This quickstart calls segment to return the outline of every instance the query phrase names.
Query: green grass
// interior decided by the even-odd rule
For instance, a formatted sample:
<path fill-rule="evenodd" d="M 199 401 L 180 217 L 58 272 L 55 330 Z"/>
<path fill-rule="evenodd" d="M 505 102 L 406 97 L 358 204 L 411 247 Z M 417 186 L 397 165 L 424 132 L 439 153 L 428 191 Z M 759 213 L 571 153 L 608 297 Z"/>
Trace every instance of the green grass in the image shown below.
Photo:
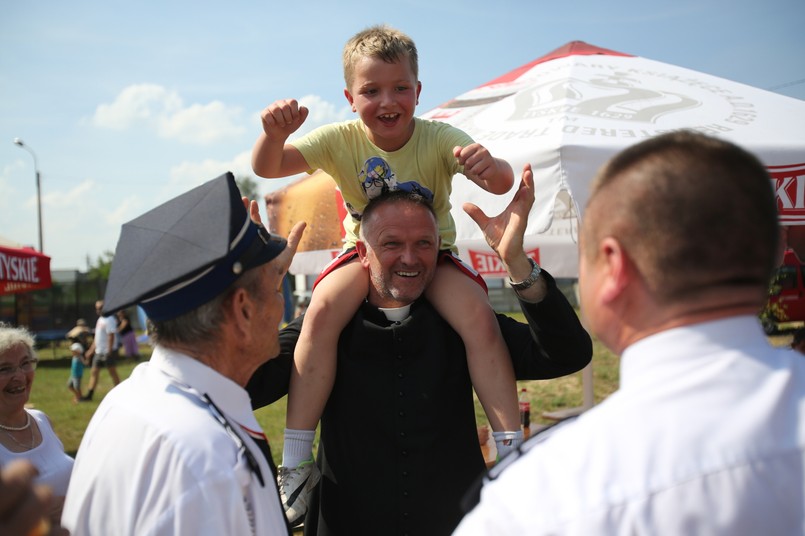
<path fill-rule="evenodd" d="M 73 403 L 73 394 L 67 387 L 67 382 L 70 375 L 70 353 L 66 344 L 54 349 L 49 348 L 37 350 L 40 360 L 28 405 L 43 411 L 49 416 L 56 433 L 62 441 L 68 454 L 74 456 L 87 425 L 98 404 L 113 386 L 111 378 L 105 369 L 101 369 L 97 387 L 92 402 Z M 129 376 L 135 365 L 132 360 L 121 358 L 118 363 L 117 370 L 122 381 Z M 85 367 L 82 382 L 82 392 L 86 395 L 89 378 L 90 367 Z M 150 354 L 150 348 L 144 346 L 143 351 L 146 359 Z"/>
<path fill-rule="evenodd" d="M 72 395 L 66 386 L 70 371 L 68 346 L 64 344 L 54 349 L 46 348 L 39 350 L 40 364 L 37 370 L 30 401 L 32 406 L 45 412 L 50 418 L 69 455 L 75 455 L 87 425 L 99 403 L 113 386 L 107 371 L 102 369 L 93 402 L 72 403 Z M 583 401 L 581 372 L 557 379 L 518 382 L 518 389 L 526 386 L 530 398 L 532 422 L 550 423 L 542 416 L 543 412 L 582 406 Z M 618 388 L 618 359 L 599 343 L 594 340 L 593 376 L 594 396 L 596 404 Z M 286 405 L 286 397 L 273 404 L 256 412 L 256 417 L 270 441 L 275 462 L 279 463 L 281 457 Z M 118 372 L 122 380 L 128 378 L 136 363 L 122 357 L 118 364 Z M 476 397 L 476 414 L 479 425 L 488 424 L 484 413 Z M 87 366 L 82 381 L 82 389 L 85 394 L 89 378 L 89 370 Z M 150 355 L 150 347 L 143 345 L 140 352 L 145 360 Z M 512 314 L 512 316 L 522 321 L 522 315 Z"/>

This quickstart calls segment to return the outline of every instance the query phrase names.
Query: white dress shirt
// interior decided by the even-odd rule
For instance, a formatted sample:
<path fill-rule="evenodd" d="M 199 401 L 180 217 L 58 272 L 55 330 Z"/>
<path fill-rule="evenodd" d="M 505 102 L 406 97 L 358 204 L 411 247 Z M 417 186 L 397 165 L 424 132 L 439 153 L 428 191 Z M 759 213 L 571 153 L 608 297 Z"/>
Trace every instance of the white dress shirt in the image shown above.
<path fill-rule="evenodd" d="M 537 435 L 529 450 L 483 487 L 480 504 L 464 519 L 455 534 L 463 536 L 474 534 L 669 535 L 805 535 L 805 356 L 788 349 L 771 348 L 755 317 L 745 316 L 669 330 L 644 339 L 626 349 L 621 360 L 620 389 L 602 403 L 540 440 Z"/>
<path fill-rule="evenodd" d="M 250 535 L 288 534 L 274 478 L 264 457 L 255 443 L 239 426 L 261 431 L 253 415 L 247 393 L 238 385 L 195 359 L 157 346 L 149 362 L 139 365 L 128 379 L 111 391 L 100 404 L 87 429 L 79 448 L 61 522 L 73 534 L 112 535 Z M 237 442 L 216 419 L 202 397 L 205 393 L 213 400 L 258 462 L 264 485 L 260 483 Z"/>

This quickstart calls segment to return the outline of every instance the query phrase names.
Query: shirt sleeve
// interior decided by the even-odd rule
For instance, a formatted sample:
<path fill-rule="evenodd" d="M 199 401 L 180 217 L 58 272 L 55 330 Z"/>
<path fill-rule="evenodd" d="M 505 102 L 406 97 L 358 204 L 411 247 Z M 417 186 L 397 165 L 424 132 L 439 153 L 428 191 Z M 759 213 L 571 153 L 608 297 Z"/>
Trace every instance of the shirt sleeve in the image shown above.
<path fill-rule="evenodd" d="M 255 410 L 268 405 L 287 395 L 295 346 L 299 336 L 304 315 L 294 319 L 280 331 L 279 337 L 280 347 L 280 354 L 259 367 L 248 382 L 246 389 L 250 397 L 252 406 Z"/>
<path fill-rule="evenodd" d="M 497 315 L 503 336 L 507 344 L 512 360 L 516 378 L 520 380 L 547 379 L 559 377 L 579 371 L 592 360 L 592 342 L 589 335 L 583 327 L 575 311 L 556 285 L 552 276 L 543 270 L 540 276 L 546 278 L 548 293 L 540 303 L 534 304 L 520 301 L 520 305 L 527 321 L 527 325 L 501 314 Z"/>

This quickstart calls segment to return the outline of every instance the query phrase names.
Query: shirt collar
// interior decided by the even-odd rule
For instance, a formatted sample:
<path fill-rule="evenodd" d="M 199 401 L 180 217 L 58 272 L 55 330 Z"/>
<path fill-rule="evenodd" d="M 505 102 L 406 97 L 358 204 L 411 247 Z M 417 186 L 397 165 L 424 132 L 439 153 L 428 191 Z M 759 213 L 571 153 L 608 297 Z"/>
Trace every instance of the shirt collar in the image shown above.
<path fill-rule="evenodd" d="M 661 371 L 664 367 L 682 369 L 684 362 L 695 366 L 710 355 L 722 353 L 726 350 L 743 349 L 750 351 L 750 347 L 768 344 L 757 317 L 750 315 L 742 315 L 674 328 L 657 333 L 644 338 L 626 348 L 621 356 L 620 377 L 620 389 L 639 383 L 645 383 L 645 378 L 662 377 Z"/>
<path fill-rule="evenodd" d="M 240 424 L 254 430 L 261 430 L 251 410 L 251 404 L 247 393 L 241 386 L 200 361 L 191 357 L 157 344 L 150 359 L 150 365 L 176 382 L 197 391 L 200 395 L 207 394 L 221 410 Z"/>

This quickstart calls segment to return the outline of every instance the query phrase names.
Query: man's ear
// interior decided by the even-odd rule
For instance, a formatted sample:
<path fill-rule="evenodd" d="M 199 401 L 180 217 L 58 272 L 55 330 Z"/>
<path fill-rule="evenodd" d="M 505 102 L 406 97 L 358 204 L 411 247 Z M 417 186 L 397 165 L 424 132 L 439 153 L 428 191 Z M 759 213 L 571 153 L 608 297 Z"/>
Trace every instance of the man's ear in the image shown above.
<path fill-rule="evenodd" d="M 240 336 L 247 337 L 250 332 L 249 325 L 256 317 L 256 304 L 243 288 L 238 288 L 233 292 L 228 301 L 228 313 L 233 320 L 232 324 Z"/>
<path fill-rule="evenodd" d="M 361 263 L 364 268 L 368 268 L 369 261 L 368 260 L 368 250 L 366 244 L 362 240 L 358 239 L 355 246 L 359 259 Z"/>
<path fill-rule="evenodd" d="M 598 268 L 604 271 L 600 282 L 599 293 L 604 303 L 610 303 L 619 297 L 628 286 L 635 273 L 635 268 L 631 259 L 618 240 L 612 237 L 606 237 L 600 242 L 599 261 L 603 265 Z"/>
<path fill-rule="evenodd" d="M 344 94 L 349 103 L 351 107 L 353 112 L 357 112 L 357 110 L 354 104 L 354 99 L 353 97 L 347 88 L 344 89 Z"/>
<path fill-rule="evenodd" d="M 419 102 L 419 98 L 422 88 L 421 82 L 417 81 L 416 98 L 416 103 L 418 106 Z"/>

